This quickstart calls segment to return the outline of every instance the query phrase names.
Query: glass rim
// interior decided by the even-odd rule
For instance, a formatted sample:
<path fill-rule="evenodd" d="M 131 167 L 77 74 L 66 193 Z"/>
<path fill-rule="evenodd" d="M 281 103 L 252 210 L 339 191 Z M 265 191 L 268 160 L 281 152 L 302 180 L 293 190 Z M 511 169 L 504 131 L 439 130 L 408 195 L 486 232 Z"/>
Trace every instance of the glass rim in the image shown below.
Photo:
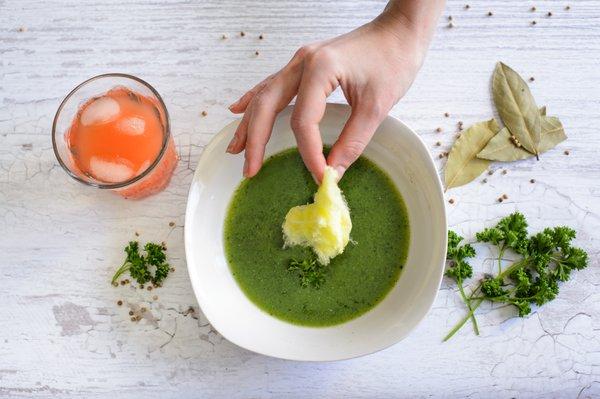
<path fill-rule="evenodd" d="M 170 124 L 168 110 L 162 98 L 156 89 L 146 81 L 133 75 L 122 73 L 113 72 L 111 73 L 106 73 L 94 76 L 82 82 L 72 89 L 62 101 L 57 110 L 54 117 L 52 127 L 52 142 L 54 154 L 60 165 L 67 174 L 79 182 L 83 184 L 101 189 L 116 189 L 126 187 L 142 179 L 150 173 L 159 163 L 163 157 L 169 144 L 170 134 Z M 143 172 L 123 182 L 115 183 L 97 183 L 84 180 L 72 171 L 64 162 L 59 153 L 56 142 L 58 117 L 69 99 L 81 88 L 92 81 L 110 77 L 117 77 L 130 79 L 138 82 L 147 87 L 157 99 L 165 114 L 165 123 L 163 133 L 163 140 L 161 149 L 156 158 Z"/>

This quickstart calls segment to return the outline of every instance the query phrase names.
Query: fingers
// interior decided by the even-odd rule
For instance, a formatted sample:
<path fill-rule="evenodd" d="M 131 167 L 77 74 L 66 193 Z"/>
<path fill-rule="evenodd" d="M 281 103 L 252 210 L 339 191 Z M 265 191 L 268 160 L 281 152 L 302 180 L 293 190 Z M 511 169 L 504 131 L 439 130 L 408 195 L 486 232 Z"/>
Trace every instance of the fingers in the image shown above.
<path fill-rule="evenodd" d="M 251 110 L 247 110 L 239 123 L 232 139 L 227 147 L 226 152 L 233 154 L 237 154 L 241 152 L 246 146 L 247 132 L 249 120 L 251 116 Z"/>
<path fill-rule="evenodd" d="M 276 116 L 283 108 L 288 105 L 297 92 L 300 81 L 300 71 L 288 70 L 279 74 L 266 85 L 260 92 L 255 95 L 247 109 L 245 115 L 250 114 L 246 130 L 245 149 L 245 154 L 244 177 L 253 177 L 260 170 L 264 156 L 265 147 L 271 135 Z"/>
<path fill-rule="evenodd" d="M 337 141 L 332 147 L 327 160 L 327 164 L 335 169 L 338 173 L 340 179 L 348 168 L 362 153 L 374 134 L 379 125 L 388 111 L 370 104 L 368 106 L 364 105 L 357 105 L 353 110 Z"/>
<path fill-rule="evenodd" d="M 251 101 L 257 93 L 258 93 L 273 79 L 274 75 L 271 75 L 265 79 L 248 91 L 241 97 L 236 101 L 229 106 L 229 109 L 232 113 L 237 114 L 244 112 Z"/>
<path fill-rule="evenodd" d="M 323 145 L 319 128 L 319 124 L 325 112 L 327 97 L 335 87 L 322 75 L 317 72 L 313 72 L 309 69 L 304 74 L 299 88 L 295 107 L 291 117 L 291 126 L 297 142 L 299 151 L 306 166 L 318 182 L 321 181 L 326 164 L 325 158 L 323 154 Z"/>

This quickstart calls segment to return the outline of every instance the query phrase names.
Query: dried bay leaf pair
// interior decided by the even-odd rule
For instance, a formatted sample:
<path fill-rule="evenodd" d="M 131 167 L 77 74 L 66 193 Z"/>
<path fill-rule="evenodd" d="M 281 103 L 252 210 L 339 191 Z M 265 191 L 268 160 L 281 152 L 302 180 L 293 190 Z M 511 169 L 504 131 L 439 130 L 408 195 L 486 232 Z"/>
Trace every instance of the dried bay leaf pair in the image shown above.
<path fill-rule="evenodd" d="M 500 161 L 507 162 L 526 159 L 534 156 L 534 154 L 516 145 L 515 144 L 513 137 L 508 129 L 505 127 L 497 133 L 477 155 L 478 158 L 494 161 Z M 540 110 L 541 118 L 541 133 L 540 142 L 538 146 L 538 152 L 541 153 L 553 148 L 558 144 L 567 138 L 560 120 L 556 117 L 545 115 L 545 106 Z"/>
<path fill-rule="evenodd" d="M 535 156 L 539 159 L 539 154 L 552 148 L 567 138 L 560 120 L 556 117 L 546 115 L 546 106 L 538 109 L 534 99 L 525 81 L 511 68 L 499 61 L 494 71 L 492 87 L 494 103 L 505 127 L 500 129 L 497 122 L 493 119 L 475 124 L 469 128 L 457 139 L 450 152 L 445 171 L 445 179 L 446 189 L 467 184 L 481 174 L 489 165 L 491 161 L 509 162 L 529 158 Z"/>

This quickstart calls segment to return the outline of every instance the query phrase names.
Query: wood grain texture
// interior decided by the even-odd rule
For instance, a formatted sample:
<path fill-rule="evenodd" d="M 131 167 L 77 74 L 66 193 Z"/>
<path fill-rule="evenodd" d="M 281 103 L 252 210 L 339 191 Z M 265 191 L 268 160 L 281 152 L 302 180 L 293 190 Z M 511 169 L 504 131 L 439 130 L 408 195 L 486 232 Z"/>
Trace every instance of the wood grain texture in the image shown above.
<path fill-rule="evenodd" d="M 385 4 L 376 0 L 314 1 L 234 1 L 0 0 L 0 298 L 0 397 L 142 397 L 152 398 L 217 397 L 462 397 L 485 398 L 600 397 L 600 156 L 600 89 L 600 1 L 476 1 L 465 11 L 465 1 L 449 1 L 444 17 L 453 15 L 453 29 L 442 19 L 426 62 L 410 92 L 391 112 L 416 130 L 436 155 L 450 147 L 459 119 L 466 125 L 492 117 L 489 83 L 496 60 L 504 61 L 525 77 L 536 77 L 530 85 L 537 102 L 562 119 L 569 139 L 536 161 L 531 159 L 508 165 L 508 174 L 494 173 L 485 185 L 477 181 L 446 193 L 456 201 L 447 208 L 451 227 L 468 236 L 513 210 L 525 212 L 534 230 L 553 224 L 567 224 L 579 230 L 578 244 L 590 252 L 592 264 L 561 287 L 560 297 L 525 319 L 512 318 L 514 310 L 482 308 L 479 317 L 482 335 L 477 339 L 467 327 L 448 343 L 440 343 L 442 336 L 465 313 L 454 286 L 445 280 L 432 310 L 410 337 L 392 348 L 360 359 L 330 363 L 297 363 L 262 357 L 234 346 L 214 331 L 198 309 L 185 269 L 182 226 L 188 187 L 201 150 L 212 136 L 233 118 L 225 106 L 259 80 L 278 69 L 301 44 L 343 33 L 373 18 Z M 131 72 L 152 83 L 166 99 L 181 160 L 171 185 L 161 194 L 140 202 L 124 201 L 108 193 L 86 188 L 68 178 L 55 161 L 50 142 L 51 121 L 61 99 L 72 87 L 92 75 L 111 71 Z M 166 240 L 176 272 L 153 294 L 108 285 L 110 272 L 121 261 L 123 245 L 136 230 L 143 240 Z M 145 319 L 136 324 L 129 322 L 128 309 L 148 305 Z M 486 261 L 475 273 L 485 273 L 492 266 Z M 510 199 L 500 204 L 495 199 L 505 192 Z M 344 100 L 337 92 L 332 101 Z M 127 303 L 117 308 L 117 298 Z"/>

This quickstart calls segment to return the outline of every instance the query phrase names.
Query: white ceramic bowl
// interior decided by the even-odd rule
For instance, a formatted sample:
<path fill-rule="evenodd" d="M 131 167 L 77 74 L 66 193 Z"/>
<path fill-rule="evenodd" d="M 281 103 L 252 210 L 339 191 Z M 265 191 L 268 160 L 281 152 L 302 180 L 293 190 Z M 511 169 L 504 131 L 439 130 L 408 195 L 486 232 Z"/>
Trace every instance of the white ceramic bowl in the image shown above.
<path fill-rule="evenodd" d="M 246 349 L 266 355 L 285 359 L 323 361 L 351 358 L 375 352 L 394 344 L 406 337 L 426 314 L 434 301 L 441 282 L 445 260 L 447 233 L 445 207 L 441 183 L 429 152 L 418 136 L 399 120 L 388 116 L 380 126 L 364 154 L 389 174 L 404 198 L 408 211 L 411 230 L 410 245 L 407 262 L 396 285 L 376 307 L 358 318 L 336 326 L 315 328 L 293 325 L 270 316 L 251 302 L 240 289 L 231 273 L 224 254 L 223 235 L 223 223 L 231 197 L 242 178 L 243 155 L 234 156 L 224 153 L 239 121 L 231 123 L 215 136 L 203 151 L 190 187 L 185 222 L 185 246 L 189 275 L 200 307 L 214 328 L 228 340 Z M 289 106 L 278 116 L 266 152 L 268 156 L 294 146 L 295 142 L 289 121 L 293 107 Z M 324 142 L 330 145 L 335 141 L 350 113 L 350 106 L 330 103 L 320 126 Z"/>

